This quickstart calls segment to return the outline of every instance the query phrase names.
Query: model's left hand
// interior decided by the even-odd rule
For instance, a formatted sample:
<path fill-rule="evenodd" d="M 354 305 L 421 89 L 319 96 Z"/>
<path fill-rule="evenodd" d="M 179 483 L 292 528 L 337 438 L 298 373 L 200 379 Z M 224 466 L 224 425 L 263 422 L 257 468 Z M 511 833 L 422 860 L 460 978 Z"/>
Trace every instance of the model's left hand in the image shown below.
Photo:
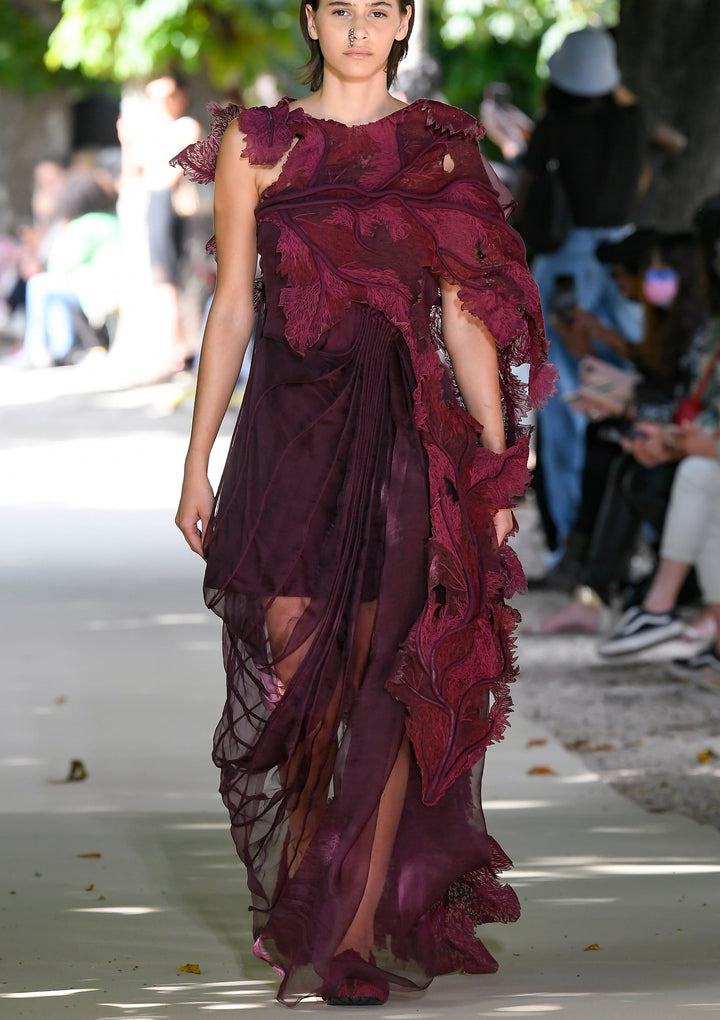
<path fill-rule="evenodd" d="M 500 545 L 514 528 L 514 523 L 512 511 L 508 509 L 501 509 L 494 515 L 493 520 L 498 543 Z"/>

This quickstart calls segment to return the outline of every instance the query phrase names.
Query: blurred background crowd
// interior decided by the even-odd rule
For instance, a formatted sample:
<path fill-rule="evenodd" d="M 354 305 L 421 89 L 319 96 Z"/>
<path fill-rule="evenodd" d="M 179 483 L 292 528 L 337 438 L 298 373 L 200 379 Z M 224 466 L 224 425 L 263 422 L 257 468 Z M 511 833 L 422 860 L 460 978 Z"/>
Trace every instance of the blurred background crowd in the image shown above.
<path fill-rule="evenodd" d="M 683 635 L 691 641 L 686 655 L 668 662 L 669 671 L 720 691 L 720 167 L 712 118 L 720 88 L 720 73 L 708 70 L 720 39 L 720 4 L 658 0 L 505 0 L 425 0 L 418 4 L 414 49 L 396 85 L 400 96 L 444 99 L 479 115 L 488 130 L 483 149 L 518 202 L 513 222 L 522 235 L 540 292 L 559 388 L 535 421 L 534 494 L 547 552 L 545 575 L 529 580 L 533 588 L 567 593 L 567 606 L 546 616 L 541 630 L 597 633 L 601 655 L 627 655 Z M 210 195 L 183 181 L 167 160 L 204 133 L 208 98 L 270 104 L 297 91 L 291 72 L 302 60 L 296 24 L 297 4 L 289 0 L 176 2 L 163 7 L 134 0 L 97 4 L 0 1 L 12 56 L 0 80 L 0 119 L 4 144 L 0 164 L 0 325 L 5 383 L 13 372 L 95 366 L 137 383 L 193 371 L 215 270 L 203 247 L 211 226 Z"/>

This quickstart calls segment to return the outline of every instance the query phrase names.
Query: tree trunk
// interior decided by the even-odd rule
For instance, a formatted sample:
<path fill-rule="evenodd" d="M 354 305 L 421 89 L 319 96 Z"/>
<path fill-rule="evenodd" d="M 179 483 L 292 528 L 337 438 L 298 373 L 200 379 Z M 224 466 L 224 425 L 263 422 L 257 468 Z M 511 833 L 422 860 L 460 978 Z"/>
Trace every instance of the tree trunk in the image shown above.
<path fill-rule="evenodd" d="M 34 94 L 23 91 L 23 83 L 19 81 L 16 89 L 0 88 L 0 233 L 12 233 L 20 223 L 29 221 L 31 212 L 30 201 L 33 183 L 33 167 L 38 162 L 49 157 L 62 158 L 69 156 L 70 138 L 69 97 L 61 92 Z M 50 33 L 60 17 L 60 5 L 49 0 L 25 0 L 22 5 L 27 18 L 38 22 Z"/>
<path fill-rule="evenodd" d="M 30 201 L 33 183 L 33 168 L 37 162 L 49 158 L 65 158 L 69 155 L 70 135 L 69 100 L 62 94 L 29 95 L 7 89 L 0 89 L 0 234 L 14 232 L 21 223 L 29 222 L 31 217 Z"/>
<path fill-rule="evenodd" d="M 622 0 L 618 41 L 623 80 L 639 97 L 652 123 L 661 120 L 677 128 L 687 136 L 689 143 L 683 155 L 672 155 L 655 148 L 650 157 L 653 176 L 638 217 L 639 222 L 661 226 L 667 230 L 688 229 L 694 211 L 703 200 L 720 190 L 720 133 L 717 129 L 720 98 L 720 4 L 717 0 Z"/>

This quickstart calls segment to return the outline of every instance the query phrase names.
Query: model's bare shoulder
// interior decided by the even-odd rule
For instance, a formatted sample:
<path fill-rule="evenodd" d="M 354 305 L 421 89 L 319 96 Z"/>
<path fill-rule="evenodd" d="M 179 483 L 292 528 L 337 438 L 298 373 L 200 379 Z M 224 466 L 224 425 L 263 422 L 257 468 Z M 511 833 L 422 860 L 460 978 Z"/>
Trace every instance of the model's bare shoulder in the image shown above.
<path fill-rule="evenodd" d="M 261 168 L 251 162 L 248 152 L 247 135 L 242 131 L 237 118 L 228 125 L 221 139 L 215 166 L 215 195 L 217 208 L 218 198 L 224 195 L 245 203 L 251 202 L 253 208 L 257 203 L 262 189 Z"/>

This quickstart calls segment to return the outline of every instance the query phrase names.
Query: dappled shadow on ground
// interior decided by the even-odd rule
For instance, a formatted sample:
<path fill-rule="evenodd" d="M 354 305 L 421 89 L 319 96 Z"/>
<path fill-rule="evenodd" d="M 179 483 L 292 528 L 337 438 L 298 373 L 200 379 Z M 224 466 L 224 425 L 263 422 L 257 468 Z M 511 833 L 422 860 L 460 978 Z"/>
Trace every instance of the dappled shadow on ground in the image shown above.
<path fill-rule="evenodd" d="M 268 967 L 252 956 L 251 922 L 243 876 L 221 815 L 13 816 L 12 827 L 14 889 L 7 891 L 4 922 L 11 936 L 0 997 L 12 1017 L 46 1019 L 69 1014 L 76 1020 L 161 1020 L 263 1009 L 266 1016 L 288 1016 L 274 1000 L 276 981 Z M 456 976 L 437 980 L 423 996 L 394 996 L 376 1017 L 494 1017 L 565 1013 L 573 1018 L 606 1016 L 616 1002 L 618 1014 L 634 1005 L 636 1016 L 684 1016 L 679 1007 L 701 1011 L 714 999 L 698 994 L 707 973 L 709 913 L 708 885 L 720 871 L 720 855 L 673 853 L 673 839 L 661 820 L 610 816 L 609 825 L 587 824 L 580 810 L 571 815 L 581 830 L 563 852 L 561 832 L 572 799 L 581 800 L 582 773 L 559 774 L 543 780 L 537 799 L 489 800 L 489 817 L 507 813 L 516 831 L 539 852 L 520 853 L 511 879 L 523 902 L 525 916 L 519 926 L 487 928 L 487 943 L 502 963 L 499 975 L 471 978 Z M 669 1011 L 656 1013 L 656 996 L 665 996 Z M 298 1011 L 317 1010 L 319 1003 L 309 999 Z M 182 973 L 187 964 L 200 973 Z M 602 1010 L 594 999 L 602 994 Z"/>
<path fill-rule="evenodd" d="M 610 660 L 598 657 L 595 637 L 573 635 L 521 636 L 520 655 L 529 681 L 522 689 L 522 708 L 549 729 L 568 749 L 579 754 L 586 766 L 651 812 L 677 811 L 703 823 L 720 827 L 720 697 L 691 684 L 679 682 L 666 672 L 663 663 L 673 657 L 689 654 L 687 643 L 675 642 L 633 658 Z M 544 605 L 540 596 L 526 596 L 532 614 Z"/>

